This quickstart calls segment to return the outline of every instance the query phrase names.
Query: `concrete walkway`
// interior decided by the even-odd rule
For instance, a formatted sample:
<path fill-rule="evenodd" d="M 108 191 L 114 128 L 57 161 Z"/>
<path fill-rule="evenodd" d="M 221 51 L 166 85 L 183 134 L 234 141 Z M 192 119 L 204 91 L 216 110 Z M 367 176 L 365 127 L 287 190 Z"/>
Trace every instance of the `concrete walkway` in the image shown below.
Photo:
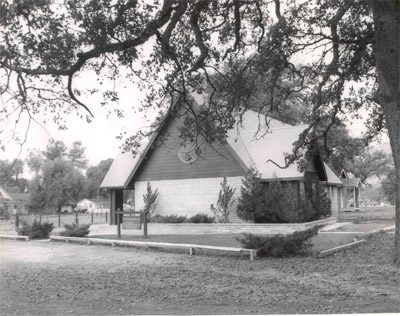
<path fill-rule="evenodd" d="M 149 223 L 148 226 L 148 235 L 188 235 L 221 234 L 233 234 L 250 233 L 263 235 L 282 234 L 287 234 L 308 229 L 317 225 L 332 225 L 336 222 L 336 218 L 330 218 L 307 223 L 285 224 L 264 224 L 242 223 L 214 224 L 195 224 L 191 223 L 173 224 Z M 101 224 L 103 225 L 91 225 L 89 236 L 106 235 L 117 235 L 117 226 L 115 225 Z M 122 235 L 129 236 L 138 236 L 143 235 L 143 226 L 141 230 L 130 229 L 128 230 L 121 229 Z"/>

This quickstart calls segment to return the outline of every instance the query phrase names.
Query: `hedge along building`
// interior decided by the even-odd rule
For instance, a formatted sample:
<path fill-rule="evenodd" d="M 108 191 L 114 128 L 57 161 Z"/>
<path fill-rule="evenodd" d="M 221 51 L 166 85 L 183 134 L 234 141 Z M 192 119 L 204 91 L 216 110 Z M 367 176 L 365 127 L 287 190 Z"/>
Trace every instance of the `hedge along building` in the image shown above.
<path fill-rule="evenodd" d="M 262 182 L 267 183 L 275 179 L 289 183 L 294 187 L 299 197 L 317 181 L 325 185 L 332 203 L 333 215 L 337 214 L 339 206 L 338 188 L 342 183 L 329 167 L 317 157 L 313 161 L 308 163 L 305 172 L 300 172 L 295 164 L 283 169 L 277 165 L 284 165 L 284 154 L 292 151 L 293 144 L 306 126 L 292 126 L 273 119 L 266 121 L 264 116 L 248 109 L 237 129 L 229 131 L 226 143 L 200 144 L 200 154 L 189 145 L 184 146 L 179 136 L 179 129 L 182 125 L 180 118 L 170 117 L 161 130 L 141 147 L 142 153 L 134 156 L 130 153 L 120 153 L 113 162 L 100 187 L 110 189 L 111 215 L 111 223 L 115 223 L 114 211 L 123 207 L 123 190 L 134 190 L 135 202 L 135 210 L 141 210 L 144 205 L 143 197 L 149 181 L 153 190 L 158 189 L 159 193 L 154 214 L 167 215 L 173 214 L 191 216 L 201 212 L 211 215 L 210 205 L 217 203 L 222 180 L 226 176 L 228 185 L 235 189 L 234 202 L 230 208 L 230 222 L 240 221 L 236 214 L 236 208 L 243 177 L 252 168 L 257 171 Z M 156 143 L 162 138 L 161 144 Z"/>

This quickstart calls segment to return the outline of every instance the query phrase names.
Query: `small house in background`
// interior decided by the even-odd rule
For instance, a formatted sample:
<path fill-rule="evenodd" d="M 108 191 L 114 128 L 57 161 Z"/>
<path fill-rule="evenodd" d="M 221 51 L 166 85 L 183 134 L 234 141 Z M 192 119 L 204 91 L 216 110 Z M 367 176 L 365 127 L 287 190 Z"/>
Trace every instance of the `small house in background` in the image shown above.
<path fill-rule="evenodd" d="M 110 210 L 110 202 L 108 198 L 101 197 L 97 199 L 96 198 L 95 204 L 95 208 L 94 213 L 102 213 L 109 212 Z"/>
<path fill-rule="evenodd" d="M 83 199 L 78 202 L 76 207 L 77 211 L 92 213 L 102 213 L 109 212 L 110 207 L 109 205 L 109 201 L 110 200 L 99 197 L 94 200 L 86 199 L 88 198 Z"/>
<path fill-rule="evenodd" d="M 143 198 L 148 182 L 159 192 L 155 214 L 166 215 L 173 214 L 191 216 L 200 213 L 207 213 L 211 216 L 210 205 L 217 202 L 222 180 L 226 177 L 228 185 L 236 190 L 233 197 L 235 201 L 230 208 L 230 222 L 241 222 L 235 213 L 243 178 L 251 168 L 257 171 L 261 181 L 266 184 L 276 179 L 292 187 L 294 194 L 300 198 L 308 190 L 312 190 L 317 182 L 325 186 L 331 200 L 333 217 L 339 213 L 339 188 L 343 183 L 319 156 L 308 162 L 304 171 L 300 171 L 295 164 L 285 168 L 278 167 L 285 165 L 285 153 L 291 153 L 294 143 L 307 126 L 306 125 L 292 126 L 271 118 L 266 122 L 264 116 L 248 109 L 237 129 L 230 131 L 225 142 L 211 145 L 205 142 L 199 143 L 201 154 L 193 144 L 183 144 L 179 136 L 179 129 L 183 123 L 181 119 L 176 117 L 167 118 L 162 128 L 140 148 L 142 153 L 134 157 L 130 152 L 120 153 L 113 162 L 100 187 L 110 190 L 111 223 L 115 223 L 115 211 L 123 208 L 123 190 L 134 190 L 135 210 L 141 210 L 144 205 Z M 158 137 L 163 140 L 161 144 L 155 145 Z"/>
<path fill-rule="evenodd" d="M 76 207 L 76 203 L 71 201 L 70 201 L 66 203 L 64 203 L 61 207 L 61 213 L 70 213 L 74 212 L 74 211 Z"/>
<path fill-rule="evenodd" d="M 343 184 L 340 190 L 340 208 L 344 211 L 349 210 L 347 211 L 354 210 L 359 210 L 360 206 L 359 202 L 360 190 L 361 181 L 360 178 L 354 177 L 350 177 L 345 170 L 341 170 L 340 179 Z"/>
<path fill-rule="evenodd" d="M 93 212 L 95 208 L 95 202 L 86 198 L 81 200 L 77 203 L 76 209 L 77 207 L 77 211 L 89 212 Z"/>

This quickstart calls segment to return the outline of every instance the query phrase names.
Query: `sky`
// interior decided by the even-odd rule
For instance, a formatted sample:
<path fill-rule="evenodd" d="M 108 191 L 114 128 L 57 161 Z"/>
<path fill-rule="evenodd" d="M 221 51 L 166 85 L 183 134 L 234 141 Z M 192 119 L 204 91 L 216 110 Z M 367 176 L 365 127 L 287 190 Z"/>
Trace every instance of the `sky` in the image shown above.
<path fill-rule="evenodd" d="M 51 121 L 51 114 L 45 113 L 38 116 L 36 120 L 40 121 L 47 116 L 47 123 L 40 126 L 36 123 L 32 122 L 29 128 L 26 141 L 21 148 L 12 138 L 16 136 L 23 139 L 26 131 L 27 121 L 21 120 L 15 129 L 13 119 L 9 120 L 5 129 L 7 134 L 0 135 L 5 143 L 5 150 L 0 152 L 0 159 L 6 159 L 11 160 L 15 158 L 25 159 L 31 150 L 44 150 L 50 139 L 61 140 L 69 147 L 75 141 L 80 140 L 86 149 L 86 156 L 91 166 L 96 165 L 102 160 L 115 157 L 119 151 L 122 144 L 122 140 L 116 138 L 119 134 L 125 131 L 131 134 L 136 132 L 142 128 L 150 125 L 151 121 L 155 118 L 154 113 L 147 113 L 147 117 L 142 113 L 135 113 L 140 104 L 140 99 L 145 95 L 137 87 L 134 83 L 120 82 L 116 82 L 116 89 L 119 93 L 120 98 L 119 107 L 123 109 L 125 113 L 125 118 L 118 118 L 113 114 L 107 117 L 107 110 L 100 106 L 101 98 L 93 96 L 82 97 L 84 102 L 90 109 L 93 113 L 94 117 L 90 123 L 73 113 L 67 116 L 67 123 L 68 129 L 64 130 L 59 130 L 56 124 Z M 353 137 L 360 136 L 364 128 L 364 124 L 362 120 L 353 120 L 351 125 L 347 124 Z M 95 80 L 94 74 L 87 73 L 82 75 L 76 82 L 76 86 L 90 87 Z M 24 175 L 29 177 L 30 173 L 26 169 Z M 383 142 L 388 142 L 385 138 Z"/>
<path fill-rule="evenodd" d="M 101 98 L 92 96 L 82 97 L 82 101 L 89 107 L 94 116 L 92 122 L 88 122 L 84 119 L 80 118 L 75 112 L 67 115 L 67 130 L 60 130 L 57 125 L 53 122 L 51 113 L 44 113 L 36 116 L 36 120 L 40 122 L 46 119 L 47 123 L 39 125 L 35 122 L 31 122 L 27 135 L 26 141 L 22 147 L 12 139 L 16 137 L 23 139 L 27 128 L 27 117 L 23 118 L 16 127 L 14 125 L 15 117 L 6 122 L 7 126 L 2 126 L 3 131 L 1 140 L 5 143 L 5 150 L 0 152 L 0 159 L 6 159 L 11 160 L 15 158 L 25 159 L 31 150 L 44 150 L 51 139 L 58 140 L 62 140 L 68 147 L 75 141 L 81 140 L 86 150 L 86 156 L 89 161 L 89 165 L 96 165 L 102 160 L 115 157 L 123 141 L 116 138 L 122 132 L 134 133 L 144 127 L 148 126 L 153 118 L 150 112 L 146 118 L 142 113 L 134 113 L 133 108 L 137 108 L 140 104 L 140 98 L 144 95 L 134 84 L 126 83 L 117 83 L 117 89 L 119 93 L 120 101 L 119 105 L 125 112 L 125 117 L 121 118 L 117 118 L 115 114 L 108 115 L 108 110 L 100 106 Z M 96 81 L 92 74 L 84 74 L 76 81 L 76 86 L 84 85 L 86 87 L 91 86 L 84 82 Z M 83 110 L 79 113 L 85 113 Z"/>
<path fill-rule="evenodd" d="M 120 97 L 120 107 L 125 110 L 125 118 L 117 118 L 114 114 L 107 118 L 107 110 L 100 108 L 100 99 L 88 99 L 86 103 L 90 108 L 94 115 L 94 119 L 90 123 L 74 114 L 67 115 L 67 123 L 68 129 L 64 130 L 59 130 L 57 126 L 50 119 L 42 126 L 32 122 L 28 132 L 26 141 L 22 148 L 15 142 L 11 141 L 6 142 L 5 147 L 5 151 L 0 152 L 0 159 L 7 159 L 11 160 L 15 158 L 24 159 L 32 149 L 44 150 L 50 139 L 58 140 L 62 140 L 67 146 L 71 146 L 72 142 L 80 140 L 86 148 L 86 154 L 90 165 L 96 165 L 102 160 L 115 157 L 123 142 L 116 137 L 122 132 L 134 133 L 140 129 L 149 125 L 154 115 L 148 113 L 147 119 L 143 114 L 135 113 L 133 108 L 137 108 L 140 104 L 140 98 L 144 95 L 133 84 L 129 84 L 126 88 L 122 88 L 122 85 L 118 88 Z M 13 121 L 9 120 L 7 128 L 8 138 L 12 135 L 23 138 L 26 130 L 27 121 L 21 121 L 15 130 L 13 125 Z M 349 127 L 353 136 L 360 136 L 364 128 L 362 121 L 354 121 Z M 38 116 L 38 121 L 47 116 L 51 118 L 51 114 Z"/>

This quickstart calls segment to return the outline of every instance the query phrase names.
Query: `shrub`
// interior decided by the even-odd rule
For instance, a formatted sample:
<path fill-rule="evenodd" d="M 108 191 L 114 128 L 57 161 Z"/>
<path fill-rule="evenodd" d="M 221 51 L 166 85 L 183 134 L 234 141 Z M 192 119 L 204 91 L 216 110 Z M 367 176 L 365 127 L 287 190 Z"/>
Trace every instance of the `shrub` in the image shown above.
<path fill-rule="evenodd" d="M 228 223 L 229 221 L 229 208 L 234 202 L 235 201 L 231 199 L 235 191 L 236 190 L 232 188 L 227 184 L 227 180 L 225 176 L 222 181 L 216 208 L 212 203 L 211 206 L 211 210 L 213 213 L 215 217 L 215 221 L 219 223 Z"/>
<path fill-rule="evenodd" d="M 167 216 L 157 215 L 151 216 L 150 221 L 150 222 L 155 223 L 182 223 L 187 221 L 187 217 L 185 216 L 181 216 L 173 214 Z"/>
<path fill-rule="evenodd" d="M 320 184 L 317 183 L 316 188 L 306 197 L 299 197 L 297 189 L 288 183 L 283 184 L 277 179 L 270 181 L 267 188 L 263 188 L 263 185 L 257 177 L 256 173 L 252 170 L 243 181 L 237 209 L 237 213 L 240 218 L 247 220 L 251 220 L 257 223 L 298 223 L 305 222 L 329 216 L 331 213 L 331 204 L 329 199 Z"/>
<path fill-rule="evenodd" d="M 275 206 L 275 210 L 276 222 L 283 223 L 298 223 L 307 222 L 312 220 L 316 218 L 316 212 L 314 209 L 310 200 L 303 197 L 299 197 L 297 190 L 287 187 L 282 189 L 282 193 L 281 200 L 277 201 Z"/>
<path fill-rule="evenodd" d="M 281 257 L 293 255 L 308 250 L 312 245 L 310 239 L 317 234 L 321 226 L 316 226 L 307 230 L 285 235 L 280 234 L 272 236 L 258 236 L 251 234 L 244 234 L 244 238 L 238 238 L 238 240 L 245 248 L 257 250 L 257 256 L 262 257 Z"/>
<path fill-rule="evenodd" d="M 256 212 L 254 221 L 257 223 L 271 223 L 280 222 L 279 213 L 284 209 L 293 209 L 293 205 L 289 205 L 293 201 L 293 197 L 284 190 L 283 191 L 282 184 L 276 179 L 268 183 L 268 187 L 267 191 L 263 190 L 262 194 L 263 195 L 259 198 L 263 200 L 263 208 L 258 208 Z"/>
<path fill-rule="evenodd" d="M 9 218 L 9 214 L 8 210 L 5 205 L 0 205 L 0 219 L 7 219 Z"/>
<path fill-rule="evenodd" d="M 53 229 L 54 228 L 52 223 L 45 222 L 43 223 L 38 222 L 40 221 L 34 220 L 32 224 L 30 224 L 24 221 L 21 222 L 21 227 L 17 229 L 18 234 L 21 235 L 28 236 L 32 239 L 35 239 L 48 238 L 50 233 Z"/>
<path fill-rule="evenodd" d="M 64 226 L 65 230 L 61 232 L 60 233 L 61 236 L 72 237 L 84 237 L 88 235 L 90 231 L 89 229 L 90 225 L 91 224 L 78 224 L 74 223 L 72 224 L 64 224 Z"/>
<path fill-rule="evenodd" d="M 331 207 L 331 202 L 327 194 L 317 182 L 317 184 L 314 191 L 313 189 L 313 195 L 311 198 L 311 202 L 312 206 L 316 213 L 316 218 L 321 218 L 330 216 L 332 212 Z"/>
<path fill-rule="evenodd" d="M 204 213 L 199 213 L 189 218 L 188 221 L 190 223 L 213 223 L 215 222 L 215 218 Z"/>
<path fill-rule="evenodd" d="M 252 168 L 246 175 L 242 182 L 241 190 L 240 195 L 238 199 L 237 212 L 238 217 L 246 221 L 250 221 L 254 222 L 257 214 L 261 214 L 263 209 L 265 209 L 264 192 L 263 186 L 258 177 L 257 172 Z"/>

